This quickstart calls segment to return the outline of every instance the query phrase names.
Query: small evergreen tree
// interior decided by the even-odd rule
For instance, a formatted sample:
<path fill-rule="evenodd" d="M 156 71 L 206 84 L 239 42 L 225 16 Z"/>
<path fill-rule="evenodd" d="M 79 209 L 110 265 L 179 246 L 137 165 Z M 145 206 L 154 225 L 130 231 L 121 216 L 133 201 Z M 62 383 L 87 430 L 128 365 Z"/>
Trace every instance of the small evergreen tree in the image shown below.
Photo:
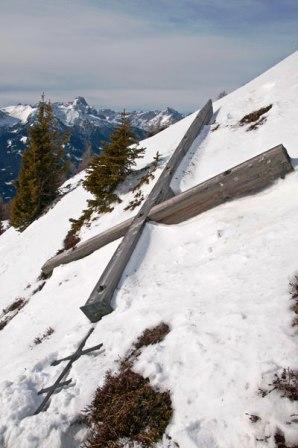
<path fill-rule="evenodd" d="M 82 215 L 78 220 L 71 219 L 72 227 L 68 235 L 74 234 L 80 229 L 84 222 L 88 220 L 93 212 L 105 213 L 113 210 L 113 204 L 122 202 L 121 201 L 115 190 L 119 183 L 122 182 L 131 171 L 132 167 L 136 164 L 136 159 L 141 158 L 144 152 L 143 148 L 138 147 L 136 139 L 132 131 L 127 115 L 124 110 L 121 117 L 121 121 L 119 125 L 112 133 L 110 137 L 110 142 L 105 143 L 101 154 L 93 157 L 91 162 L 87 170 L 87 175 L 83 183 L 84 188 L 92 193 L 94 197 L 88 201 L 88 208 L 84 210 Z"/>
<path fill-rule="evenodd" d="M 18 229 L 22 230 L 41 214 L 45 208 L 55 199 L 58 193 L 58 188 L 61 182 L 65 168 L 64 145 L 68 138 L 66 134 L 55 130 L 53 113 L 50 102 L 45 102 L 43 95 L 38 105 L 37 120 L 29 129 L 28 141 L 27 146 L 23 154 L 20 171 L 16 184 L 16 194 L 12 202 L 11 215 L 11 224 Z"/>

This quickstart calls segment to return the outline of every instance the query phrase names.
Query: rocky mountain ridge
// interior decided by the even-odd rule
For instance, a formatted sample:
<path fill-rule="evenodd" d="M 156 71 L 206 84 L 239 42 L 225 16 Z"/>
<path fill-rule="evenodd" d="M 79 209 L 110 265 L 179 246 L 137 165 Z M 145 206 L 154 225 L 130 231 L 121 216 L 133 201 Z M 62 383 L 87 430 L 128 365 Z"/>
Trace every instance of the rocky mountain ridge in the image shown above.
<path fill-rule="evenodd" d="M 53 109 L 58 129 L 69 131 L 70 139 L 66 147 L 67 156 L 76 167 L 79 163 L 83 152 L 87 144 L 91 144 L 91 148 L 94 153 L 99 153 L 103 142 L 107 140 L 115 127 L 120 121 L 121 113 L 113 110 L 96 108 L 89 105 L 84 97 L 78 96 L 74 101 L 66 103 L 58 102 L 53 103 Z M 27 139 L 28 127 L 34 122 L 36 113 L 36 106 L 19 104 L 15 106 L 0 107 L 0 194 L 5 200 L 9 200 L 14 194 L 13 180 L 17 177 L 22 152 L 25 148 Z M 172 108 L 167 108 L 163 111 L 137 111 L 129 112 L 129 117 L 136 136 L 141 139 L 147 136 L 150 130 L 164 128 L 180 120 L 184 116 Z"/>

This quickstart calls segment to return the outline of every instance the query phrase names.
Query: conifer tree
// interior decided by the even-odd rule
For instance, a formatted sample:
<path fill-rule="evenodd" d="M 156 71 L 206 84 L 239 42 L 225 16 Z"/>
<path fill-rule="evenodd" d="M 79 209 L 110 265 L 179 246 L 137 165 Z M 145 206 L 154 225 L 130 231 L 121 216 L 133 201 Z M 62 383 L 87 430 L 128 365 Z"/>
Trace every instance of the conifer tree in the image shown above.
<path fill-rule="evenodd" d="M 83 183 L 84 187 L 94 195 L 94 199 L 89 201 L 89 206 L 95 209 L 99 212 L 107 212 L 112 210 L 112 204 L 121 201 L 117 194 L 115 193 L 115 189 L 120 182 L 124 180 L 131 171 L 132 166 L 136 165 L 136 159 L 141 157 L 145 149 L 137 147 L 137 142 L 132 130 L 125 111 L 122 114 L 120 125 L 111 133 L 110 141 L 104 145 L 102 153 L 98 156 L 94 158 L 87 170 L 87 176 Z"/>
<path fill-rule="evenodd" d="M 68 137 L 54 128 L 54 119 L 52 109 L 50 102 L 45 102 L 43 95 L 39 103 L 37 113 L 37 120 L 29 129 L 27 145 L 22 157 L 21 167 L 18 178 L 16 182 L 16 194 L 12 202 L 11 215 L 11 224 L 20 230 L 22 230 L 41 214 L 46 207 L 57 197 L 58 192 L 58 188 L 61 182 L 65 168 L 64 146 Z"/>
<path fill-rule="evenodd" d="M 105 143 L 101 154 L 93 157 L 91 162 L 87 170 L 87 175 L 83 183 L 84 188 L 91 192 L 94 197 L 88 201 L 88 208 L 84 211 L 79 219 L 70 219 L 72 226 L 66 238 L 73 237 L 81 227 L 85 221 L 89 220 L 93 212 L 105 213 L 113 210 L 113 204 L 122 202 L 115 190 L 118 184 L 124 180 L 131 171 L 133 166 L 136 165 L 136 159 L 141 158 L 145 149 L 139 147 L 130 125 L 127 115 L 124 110 L 121 117 L 121 121 L 119 125 L 112 133 L 110 137 L 110 142 Z"/>

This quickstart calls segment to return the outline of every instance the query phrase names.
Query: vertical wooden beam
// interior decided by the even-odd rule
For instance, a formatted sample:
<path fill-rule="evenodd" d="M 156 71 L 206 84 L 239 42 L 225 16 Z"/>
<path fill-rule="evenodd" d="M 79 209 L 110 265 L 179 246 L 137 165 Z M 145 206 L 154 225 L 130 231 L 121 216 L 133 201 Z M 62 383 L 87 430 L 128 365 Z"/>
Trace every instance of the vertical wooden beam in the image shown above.
<path fill-rule="evenodd" d="M 204 126 L 209 123 L 213 115 L 213 109 L 212 102 L 210 99 L 199 112 L 174 152 L 140 210 L 132 222 L 128 230 L 104 271 L 88 299 L 86 303 L 81 309 L 91 322 L 98 322 L 103 316 L 112 312 L 111 301 L 115 290 L 120 280 L 126 266 L 132 254 L 139 239 L 150 211 L 152 207 L 169 198 L 170 192 L 170 183 L 173 176 L 181 161 Z"/>

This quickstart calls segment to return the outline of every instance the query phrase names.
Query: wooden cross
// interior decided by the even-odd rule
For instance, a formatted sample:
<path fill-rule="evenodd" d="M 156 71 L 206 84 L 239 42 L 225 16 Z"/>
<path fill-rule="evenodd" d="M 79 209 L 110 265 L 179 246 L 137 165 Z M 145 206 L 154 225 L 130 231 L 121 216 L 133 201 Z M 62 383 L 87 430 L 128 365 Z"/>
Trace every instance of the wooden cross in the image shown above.
<path fill-rule="evenodd" d="M 58 392 L 64 387 L 71 383 L 72 379 L 69 379 L 65 381 L 62 381 L 64 377 L 68 374 L 71 368 L 73 363 L 83 355 L 87 354 L 96 350 L 99 350 L 104 344 L 99 344 L 84 350 L 83 349 L 87 340 L 91 334 L 94 330 L 94 328 L 91 328 L 86 335 L 82 340 L 79 345 L 77 349 L 73 354 L 61 359 L 56 360 L 51 363 L 51 366 L 55 366 L 61 363 L 61 362 L 68 361 L 68 362 L 54 383 L 54 384 L 46 388 L 42 389 L 38 392 L 38 395 L 46 394 L 45 398 L 40 405 L 36 410 L 33 415 L 36 415 L 46 409 L 47 404 L 50 398 L 55 391 Z"/>
<path fill-rule="evenodd" d="M 125 235 L 99 279 L 85 304 L 81 309 L 91 322 L 96 322 L 106 315 L 112 312 L 111 301 L 122 275 L 140 237 L 151 210 L 154 206 L 164 201 L 173 195 L 170 186 L 172 178 L 183 158 L 204 126 L 209 123 L 213 115 L 213 109 L 212 102 L 210 99 L 204 107 L 200 110 L 166 165 L 156 183 L 142 206 L 140 210 L 134 218 Z"/>

